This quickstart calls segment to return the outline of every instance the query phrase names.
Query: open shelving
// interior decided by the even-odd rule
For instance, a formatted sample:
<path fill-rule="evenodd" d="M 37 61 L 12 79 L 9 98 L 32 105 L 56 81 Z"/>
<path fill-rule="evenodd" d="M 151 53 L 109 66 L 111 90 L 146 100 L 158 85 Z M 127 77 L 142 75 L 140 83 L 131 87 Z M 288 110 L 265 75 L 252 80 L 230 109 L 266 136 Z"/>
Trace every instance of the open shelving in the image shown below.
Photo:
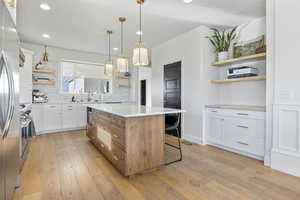
<path fill-rule="evenodd" d="M 212 80 L 213 83 L 219 83 L 217 84 L 228 83 L 236 82 L 249 81 L 257 81 L 266 80 L 266 76 L 256 76 L 252 77 L 238 78 L 233 79 L 217 80 Z"/>
<path fill-rule="evenodd" d="M 34 80 L 33 85 L 51 85 L 55 84 L 55 81 L 49 80 L 51 81 L 35 81 Z"/>
<path fill-rule="evenodd" d="M 257 59 L 264 59 L 266 57 L 266 53 L 259 53 L 261 54 L 257 54 L 248 56 L 238 57 L 240 58 L 229 59 L 224 61 L 220 61 L 212 63 L 212 66 L 224 66 L 234 63 L 248 60 Z"/>
<path fill-rule="evenodd" d="M 51 69 L 35 69 L 33 70 L 32 71 L 32 72 L 37 73 L 54 73 L 55 71 Z"/>

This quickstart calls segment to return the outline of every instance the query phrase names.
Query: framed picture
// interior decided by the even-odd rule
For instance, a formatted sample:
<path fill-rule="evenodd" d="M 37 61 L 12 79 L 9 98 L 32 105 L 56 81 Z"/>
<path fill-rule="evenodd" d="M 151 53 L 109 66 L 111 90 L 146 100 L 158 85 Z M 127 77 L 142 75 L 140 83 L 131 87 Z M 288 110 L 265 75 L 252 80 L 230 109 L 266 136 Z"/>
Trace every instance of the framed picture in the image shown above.
<path fill-rule="evenodd" d="M 263 36 L 260 36 L 251 40 L 247 41 L 238 42 L 234 44 L 233 54 L 234 58 L 236 58 L 244 56 L 248 56 L 256 54 L 259 51 L 257 50 L 265 49 L 265 35 L 261 35 Z"/>

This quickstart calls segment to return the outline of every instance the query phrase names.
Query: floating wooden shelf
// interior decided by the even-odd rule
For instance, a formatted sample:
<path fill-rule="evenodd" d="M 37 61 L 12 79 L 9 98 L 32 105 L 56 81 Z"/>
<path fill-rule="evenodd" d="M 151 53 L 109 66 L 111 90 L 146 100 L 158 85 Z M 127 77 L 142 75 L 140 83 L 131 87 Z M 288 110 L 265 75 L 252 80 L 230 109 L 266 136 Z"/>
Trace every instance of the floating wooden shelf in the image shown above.
<path fill-rule="evenodd" d="M 225 83 L 237 82 L 246 81 L 255 81 L 266 80 L 266 76 L 256 76 L 254 77 L 238 78 L 234 79 L 218 80 L 212 80 L 211 82 L 220 84 Z"/>
<path fill-rule="evenodd" d="M 120 79 L 125 79 L 129 80 L 130 78 L 131 77 L 123 76 L 118 76 L 115 78 Z"/>
<path fill-rule="evenodd" d="M 33 85 L 51 85 L 55 84 L 55 81 L 35 81 L 34 80 Z"/>
<path fill-rule="evenodd" d="M 223 61 L 219 61 L 219 62 L 212 63 L 212 66 L 223 66 L 237 62 L 246 61 L 244 60 L 258 59 L 262 59 L 266 57 L 266 53 L 259 53 L 261 54 L 257 54 L 249 56 L 245 56 L 237 58 L 227 60 Z"/>
<path fill-rule="evenodd" d="M 119 84 L 118 87 L 121 88 L 131 88 L 131 86 L 129 85 L 123 85 Z"/>
<path fill-rule="evenodd" d="M 49 69 L 35 69 L 31 72 L 38 73 L 53 73 L 56 71 Z"/>

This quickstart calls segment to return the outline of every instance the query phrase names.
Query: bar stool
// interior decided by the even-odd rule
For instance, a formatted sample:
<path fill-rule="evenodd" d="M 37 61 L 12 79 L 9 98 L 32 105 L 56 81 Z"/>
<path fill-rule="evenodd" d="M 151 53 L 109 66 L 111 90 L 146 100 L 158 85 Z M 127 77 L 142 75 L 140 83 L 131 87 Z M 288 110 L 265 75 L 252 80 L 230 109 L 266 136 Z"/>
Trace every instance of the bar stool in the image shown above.
<path fill-rule="evenodd" d="M 177 140 L 178 138 L 178 146 L 173 145 L 166 142 L 165 144 L 179 150 L 180 156 L 181 157 L 177 160 L 165 163 L 165 165 L 169 165 L 177 162 L 182 161 L 182 153 L 181 142 L 179 134 L 179 129 L 178 129 L 180 124 L 181 114 L 180 113 L 176 114 L 176 116 L 177 118 L 175 123 L 171 125 L 167 124 L 166 125 L 165 129 L 166 133 L 168 131 L 174 131 L 175 129 Z"/>

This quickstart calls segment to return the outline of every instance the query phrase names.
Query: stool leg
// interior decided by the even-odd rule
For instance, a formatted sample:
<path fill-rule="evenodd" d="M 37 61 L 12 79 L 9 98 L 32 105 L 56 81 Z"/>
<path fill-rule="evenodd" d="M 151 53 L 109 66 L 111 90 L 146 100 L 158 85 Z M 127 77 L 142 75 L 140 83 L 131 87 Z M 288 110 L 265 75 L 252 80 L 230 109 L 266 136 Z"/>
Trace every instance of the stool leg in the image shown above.
<path fill-rule="evenodd" d="M 170 146 L 179 150 L 180 154 L 180 158 L 177 160 L 171 162 L 165 163 L 165 165 L 169 165 L 177 162 L 182 161 L 182 156 L 183 158 L 182 154 L 181 141 L 180 142 L 179 132 L 178 128 L 176 128 L 176 132 L 178 141 L 178 147 L 175 146 L 167 143 L 166 144 Z"/>

